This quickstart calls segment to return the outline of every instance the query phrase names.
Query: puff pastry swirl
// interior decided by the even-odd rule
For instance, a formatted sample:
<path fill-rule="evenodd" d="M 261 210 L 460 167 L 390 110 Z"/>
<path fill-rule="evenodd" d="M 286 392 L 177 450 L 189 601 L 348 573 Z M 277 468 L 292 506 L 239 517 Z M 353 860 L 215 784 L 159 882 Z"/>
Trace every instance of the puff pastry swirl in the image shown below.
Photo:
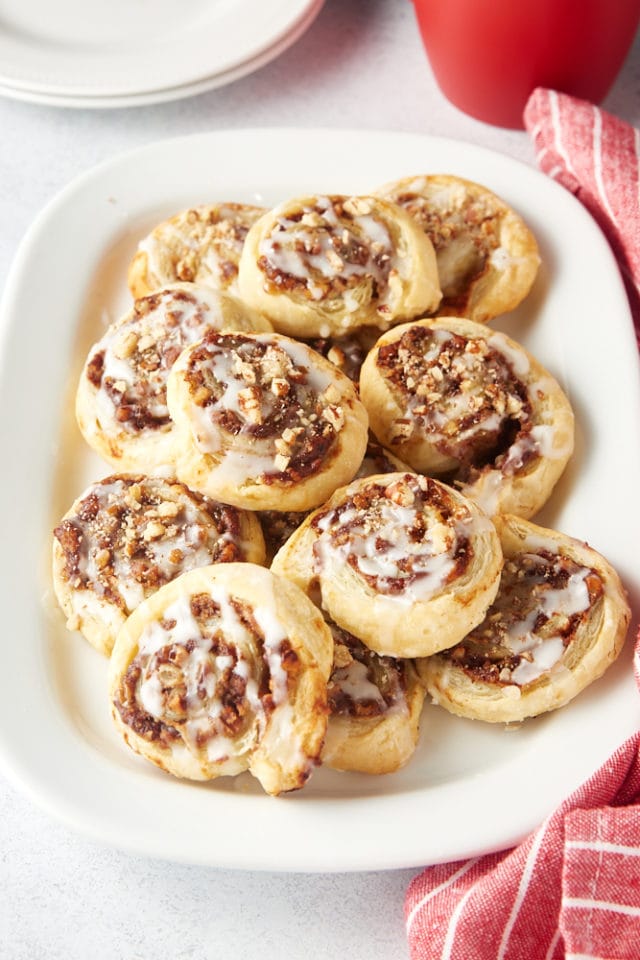
<path fill-rule="evenodd" d="M 132 295 L 137 299 L 166 285 L 181 281 L 194 282 L 237 295 L 237 280 L 239 260 L 247 232 L 256 220 L 265 213 L 264 208 L 252 205 L 229 202 L 196 206 L 182 211 L 155 226 L 140 242 L 128 271 L 128 282 Z"/>
<path fill-rule="evenodd" d="M 418 661 L 418 671 L 434 700 L 457 715 L 493 722 L 516 722 L 563 706 L 604 673 L 622 651 L 631 613 L 621 581 L 609 562 L 585 543 L 511 515 L 495 518 L 505 558 L 499 592 L 484 621 L 457 645 L 430 658 Z"/>
<path fill-rule="evenodd" d="M 392 773 L 404 766 L 412 756 L 417 744 L 421 714 L 425 693 L 412 660 L 378 656 L 351 634 L 329 622 L 334 639 L 334 664 L 328 686 L 329 720 L 322 755 L 323 764 L 335 769 L 373 774 Z"/>
<path fill-rule="evenodd" d="M 267 558 L 272 560 L 277 552 L 291 535 L 302 523 L 310 511 L 272 511 L 259 511 L 259 517 L 264 535 L 267 553 Z M 363 460 L 356 474 L 356 478 L 385 473 L 389 473 L 408 470 L 407 466 L 385 449 L 370 436 Z"/>
<path fill-rule="evenodd" d="M 382 198 L 335 195 L 327 196 L 312 195 L 290 199 L 264 215 L 249 231 L 241 254 L 238 283 L 242 298 L 270 319 L 275 329 L 291 336 L 303 338 L 341 335 L 353 328 L 369 325 L 384 329 L 397 322 L 434 310 L 441 299 L 434 251 L 430 240 L 405 211 Z"/>
<path fill-rule="evenodd" d="M 211 334 L 199 343 L 184 350 L 172 369 L 168 384 L 168 405 L 178 433 L 176 472 L 188 485 L 219 500 L 250 509 L 307 510 L 321 503 L 335 488 L 351 479 L 361 463 L 367 443 L 367 416 L 352 382 L 333 365 L 307 346 L 276 334 Z"/>
<path fill-rule="evenodd" d="M 529 293 L 538 271 L 540 259 L 535 237 L 521 217 L 505 202 L 481 184 L 450 175 L 439 174 L 403 178 L 381 188 L 377 193 L 394 201 L 410 214 L 431 240 L 435 248 L 439 278 L 443 296 L 437 313 L 461 316 L 480 322 L 485 322 L 516 307 Z"/>
<path fill-rule="evenodd" d="M 408 473 L 395 473 L 362 478 L 336 492 L 325 505 L 311 514 L 287 541 L 273 560 L 272 569 L 296 583 L 318 601 L 329 617 L 380 655 L 403 657 L 425 656 L 452 645 L 451 637 L 463 638 L 483 617 L 498 588 L 502 556 L 495 528 L 479 508 L 456 491 L 433 479 Z"/>
<path fill-rule="evenodd" d="M 259 566 L 232 563 L 196 569 L 169 583 L 136 610 L 119 633 L 110 663 L 109 689 L 114 723 L 129 747 L 172 775 L 200 781 L 251 771 L 269 795 L 302 788 L 318 762 L 327 723 L 327 685 L 332 659 L 332 638 L 319 613 L 299 590 Z"/>
<path fill-rule="evenodd" d="M 522 346 L 504 334 L 460 317 L 418 321 L 397 327 L 383 335 L 365 361 L 361 373 L 360 394 L 369 414 L 371 428 L 380 441 L 417 471 L 442 477 L 458 486 L 465 495 L 477 501 L 487 513 L 514 513 L 529 518 L 545 503 L 571 456 L 574 442 L 574 416 L 568 399 L 553 376 Z"/>
<path fill-rule="evenodd" d="M 111 476 L 92 484 L 79 496 L 54 530 L 53 545 L 53 585 L 70 630 L 79 630 L 94 647 L 106 655 L 110 654 L 117 632 L 129 614 L 145 599 L 165 583 L 193 568 L 219 562 L 246 561 L 261 563 L 265 560 L 265 546 L 259 522 L 253 515 L 202 497 L 175 480 L 121 474 Z"/>
<path fill-rule="evenodd" d="M 187 283 L 170 286 L 135 301 L 131 311 L 108 328 L 100 339 L 90 350 L 79 381 L 76 396 L 76 419 L 86 442 L 107 462 L 121 470 L 152 472 L 171 469 L 175 436 L 166 401 L 166 383 L 171 366 L 185 346 L 198 340 L 211 330 L 224 329 L 253 331 L 270 329 L 269 324 L 237 300 L 219 292 Z"/>

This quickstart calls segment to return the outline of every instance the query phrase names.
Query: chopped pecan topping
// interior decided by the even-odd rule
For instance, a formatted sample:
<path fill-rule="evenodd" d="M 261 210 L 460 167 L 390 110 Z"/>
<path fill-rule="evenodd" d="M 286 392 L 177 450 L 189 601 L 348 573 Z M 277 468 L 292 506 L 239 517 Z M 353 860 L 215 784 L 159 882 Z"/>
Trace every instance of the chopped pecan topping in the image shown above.
<path fill-rule="evenodd" d="M 526 384 L 516 376 L 507 358 L 483 338 L 469 338 L 442 330 L 415 325 L 396 340 L 379 348 L 376 359 L 377 368 L 398 396 L 406 414 L 394 422 L 395 442 L 404 441 L 416 431 L 422 432 L 439 452 L 458 461 L 459 467 L 454 479 L 463 480 L 488 464 L 503 465 L 509 449 L 518 437 L 524 457 L 535 455 L 535 446 L 525 442 L 533 427 L 531 402 Z"/>
<path fill-rule="evenodd" d="M 191 609 L 193 614 L 196 619 L 212 619 L 218 616 L 220 612 L 219 604 L 208 594 L 202 593 L 194 596 L 191 600 Z"/>
<path fill-rule="evenodd" d="M 289 640 L 284 636 L 276 643 L 266 639 L 249 604 L 231 596 L 226 597 L 223 605 L 205 592 L 191 597 L 190 620 L 185 621 L 183 609 L 167 610 L 164 619 L 155 623 L 152 642 L 148 648 L 143 633 L 137 653 L 121 681 L 114 702 L 124 723 L 145 739 L 156 741 L 166 746 L 181 738 L 191 750 L 207 752 L 210 744 L 225 753 L 219 742 L 245 736 L 253 724 L 265 722 L 274 709 L 289 696 L 291 685 L 296 683 L 301 669 L 301 663 Z M 165 642 L 158 647 L 158 636 L 163 630 Z"/>
<path fill-rule="evenodd" d="M 500 214 L 484 197 L 477 197 L 467 194 L 453 206 L 445 207 L 416 192 L 406 191 L 393 196 L 394 201 L 404 208 L 422 228 L 432 242 L 437 256 L 447 251 L 450 260 L 454 257 L 455 269 L 440 270 L 443 296 L 441 307 L 449 307 L 463 311 L 468 301 L 470 287 L 488 270 L 491 254 L 500 246 Z"/>
<path fill-rule="evenodd" d="M 257 265 L 265 277 L 265 288 L 271 293 L 295 291 L 307 299 L 315 301 L 340 297 L 347 291 L 366 283 L 369 287 L 369 300 L 383 298 L 393 268 L 394 246 L 387 226 L 368 198 L 334 196 L 317 198 L 316 203 L 278 218 L 269 235 L 262 241 Z"/>
<path fill-rule="evenodd" d="M 65 577 L 74 588 L 91 590 L 115 604 L 126 614 L 146 596 L 185 570 L 215 562 L 243 560 L 239 512 L 234 508 L 216 503 L 193 492 L 177 481 L 131 476 L 113 476 L 94 484 L 78 504 L 75 514 L 64 519 L 53 531 L 63 557 Z"/>
<path fill-rule="evenodd" d="M 524 685 L 537 679 L 557 662 L 578 635 L 604 594 L 604 585 L 598 572 L 582 565 L 570 557 L 542 549 L 520 554 L 505 561 L 498 594 L 483 622 L 458 645 L 440 654 L 474 678 L 488 683 Z M 550 654 L 548 644 L 554 645 Z"/>
<path fill-rule="evenodd" d="M 210 206 L 194 207 L 163 224 L 143 243 L 143 249 L 150 251 L 154 264 L 159 255 L 156 251 L 156 244 L 160 249 L 164 280 L 168 282 L 173 280 L 208 283 L 213 278 L 215 287 L 225 290 L 233 288 L 237 277 L 239 260 L 247 233 L 250 227 L 264 211 L 259 207 L 230 203 Z"/>
<path fill-rule="evenodd" d="M 328 696 L 331 713 L 335 715 L 346 715 L 357 718 L 367 718 L 378 717 L 404 703 L 406 696 L 406 665 L 404 661 L 379 655 L 370 650 L 359 640 L 347 631 L 329 621 L 334 640 L 334 663 L 328 686 Z"/>
<path fill-rule="evenodd" d="M 345 423 L 345 414 L 340 402 L 330 402 L 331 397 L 342 398 L 327 372 L 313 369 L 311 352 L 299 345 L 285 345 L 269 336 L 211 332 L 191 352 L 185 376 L 193 403 L 205 410 L 215 438 L 223 431 L 233 437 L 241 435 L 252 441 L 254 454 L 271 463 L 262 473 L 259 481 L 266 484 L 284 480 L 295 482 L 316 472 L 331 454 L 337 436 Z"/>

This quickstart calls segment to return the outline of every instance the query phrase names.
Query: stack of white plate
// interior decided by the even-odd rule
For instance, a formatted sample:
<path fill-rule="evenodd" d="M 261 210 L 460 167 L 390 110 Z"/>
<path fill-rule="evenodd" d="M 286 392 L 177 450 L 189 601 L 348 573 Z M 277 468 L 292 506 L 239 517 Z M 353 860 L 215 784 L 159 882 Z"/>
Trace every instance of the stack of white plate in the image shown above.
<path fill-rule="evenodd" d="M 263 66 L 296 41 L 314 20 L 324 0 L 94 0 L 89 5 L 83 0 L 0 0 L 0 95 L 47 104 L 81 108 L 126 107 L 174 100 L 224 85 Z"/>

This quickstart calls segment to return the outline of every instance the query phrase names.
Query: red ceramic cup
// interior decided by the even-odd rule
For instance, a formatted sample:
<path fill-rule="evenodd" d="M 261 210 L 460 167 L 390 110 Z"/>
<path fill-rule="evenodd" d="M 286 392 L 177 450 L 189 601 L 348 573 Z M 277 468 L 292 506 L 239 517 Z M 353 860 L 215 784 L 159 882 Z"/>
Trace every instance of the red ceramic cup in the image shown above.
<path fill-rule="evenodd" d="M 640 17 L 640 0 L 413 0 L 421 35 L 436 79 L 443 93 L 454 105 L 477 119 L 500 126 L 522 128 L 523 109 L 530 93 L 536 86 L 545 86 L 597 103 L 606 96 L 618 73 L 633 41 Z"/>

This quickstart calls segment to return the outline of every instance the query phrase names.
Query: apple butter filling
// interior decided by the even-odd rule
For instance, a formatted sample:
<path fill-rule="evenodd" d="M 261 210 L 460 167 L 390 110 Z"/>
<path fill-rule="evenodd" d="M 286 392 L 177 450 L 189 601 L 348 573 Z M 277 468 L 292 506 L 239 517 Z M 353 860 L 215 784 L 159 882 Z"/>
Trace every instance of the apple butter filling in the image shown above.
<path fill-rule="evenodd" d="M 241 765 L 257 740 L 274 708 L 287 701 L 290 686 L 300 669 L 299 659 L 286 637 L 276 630 L 272 622 L 261 623 L 260 611 L 217 588 L 213 592 L 178 599 L 165 609 L 162 617 L 147 624 L 139 640 L 137 653 L 122 678 L 114 702 L 123 722 L 141 737 L 169 746 L 181 740 L 193 754 L 203 753 L 210 762 L 223 761 L 236 756 Z"/>
<path fill-rule="evenodd" d="M 503 685 L 514 684 L 521 686 L 534 682 L 548 672 L 560 666 L 572 643 L 584 628 L 604 594 L 604 584 L 599 574 L 569 557 L 542 549 L 538 552 L 528 552 L 505 561 L 499 592 L 484 621 L 456 646 L 439 654 L 477 680 Z"/>
<path fill-rule="evenodd" d="M 238 469 L 265 484 L 275 481 L 295 482 L 314 474 L 331 454 L 337 436 L 345 424 L 345 414 L 339 389 L 334 384 L 330 370 L 313 367 L 312 351 L 286 338 L 272 338 L 268 335 L 252 335 L 211 333 L 192 350 L 184 376 L 188 385 L 197 423 L 197 444 L 201 451 L 215 456 L 230 451 L 232 461 L 234 448 L 242 460 Z"/>
<path fill-rule="evenodd" d="M 279 218 L 269 235 L 260 242 L 258 266 L 265 276 L 265 287 L 269 292 L 294 291 L 309 300 L 318 301 L 341 298 L 350 290 L 364 283 L 369 285 L 369 300 L 383 297 L 394 269 L 394 244 L 387 225 L 375 210 L 369 198 L 333 196 L 317 198 L 316 202 Z"/>

